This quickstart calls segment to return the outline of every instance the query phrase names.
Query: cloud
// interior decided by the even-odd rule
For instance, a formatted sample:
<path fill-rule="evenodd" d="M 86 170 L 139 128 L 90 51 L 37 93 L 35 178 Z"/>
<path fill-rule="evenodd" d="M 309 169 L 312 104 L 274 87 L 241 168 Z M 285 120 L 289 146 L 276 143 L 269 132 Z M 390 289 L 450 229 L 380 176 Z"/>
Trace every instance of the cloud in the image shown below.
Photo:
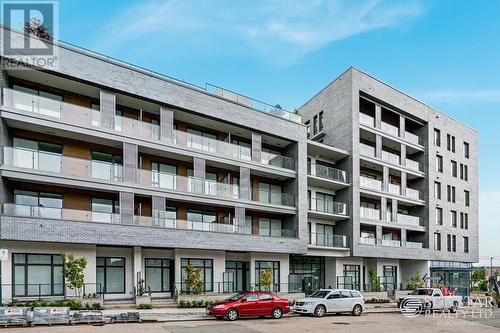
<path fill-rule="evenodd" d="M 117 15 L 102 30 L 96 41 L 97 49 L 104 50 L 122 47 L 134 39 L 142 43 L 162 43 L 183 36 L 186 44 L 195 41 L 205 45 L 216 45 L 221 52 L 238 50 L 246 55 L 252 55 L 269 63 L 280 64 L 290 64 L 315 51 L 333 42 L 377 29 L 402 26 L 406 22 L 421 15 L 424 10 L 423 6 L 418 0 L 400 1 L 367 0 L 359 1 L 319 0 L 300 1 L 270 0 L 257 2 L 249 1 L 167 0 L 163 1 L 151 0 L 133 5 Z M 182 48 L 183 44 L 172 47 Z"/>
<path fill-rule="evenodd" d="M 483 90 L 451 90 L 435 91 L 424 93 L 424 98 L 430 100 L 449 103 L 477 102 L 500 102 L 500 89 L 487 89 Z"/>

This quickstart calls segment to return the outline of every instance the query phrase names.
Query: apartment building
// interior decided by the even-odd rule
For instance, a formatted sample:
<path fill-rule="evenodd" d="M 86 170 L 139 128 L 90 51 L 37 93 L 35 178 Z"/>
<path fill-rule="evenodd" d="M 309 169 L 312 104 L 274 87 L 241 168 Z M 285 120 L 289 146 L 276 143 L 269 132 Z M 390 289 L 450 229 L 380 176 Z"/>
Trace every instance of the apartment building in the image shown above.
<path fill-rule="evenodd" d="M 465 294 L 468 288 L 471 264 L 478 261 L 478 227 L 477 132 L 463 124 L 384 83 L 354 68 L 350 68 L 302 106 L 299 110 L 308 129 L 308 184 L 310 203 L 308 217 L 310 234 L 308 256 L 321 256 L 327 259 L 331 285 L 370 289 L 368 272 L 372 267 L 383 288 L 398 288 L 418 273 L 427 277 L 430 284 L 456 286 Z M 318 203 L 322 210 L 328 210 L 327 214 L 316 214 Z M 319 243 L 323 244 L 321 253 L 316 249 Z M 344 245 L 347 237 L 348 247 Z"/>
<path fill-rule="evenodd" d="M 170 297 L 187 289 L 183 281 L 187 265 L 201 269 L 205 293 L 223 293 L 258 288 L 258 274 L 271 267 L 273 271 L 273 290 L 281 292 L 301 292 L 329 286 L 369 290 L 368 271 L 372 268 L 385 289 L 396 289 L 416 274 L 432 276 L 430 283 L 462 286 L 468 278 L 470 264 L 478 260 L 477 132 L 356 69 L 349 69 L 300 108 L 300 116 L 216 86 L 199 87 L 67 45 L 58 44 L 59 67 L 51 71 L 38 68 L 2 69 L 0 81 L 2 91 L 0 138 L 2 149 L 0 188 L 2 210 L 0 228 L 1 247 L 10 251 L 7 260 L 2 262 L 2 298 L 61 297 L 68 292 L 62 276 L 61 251 L 89 259 L 85 274 L 85 292 L 103 294 L 106 300 L 133 298 L 140 280 L 155 297 Z"/>

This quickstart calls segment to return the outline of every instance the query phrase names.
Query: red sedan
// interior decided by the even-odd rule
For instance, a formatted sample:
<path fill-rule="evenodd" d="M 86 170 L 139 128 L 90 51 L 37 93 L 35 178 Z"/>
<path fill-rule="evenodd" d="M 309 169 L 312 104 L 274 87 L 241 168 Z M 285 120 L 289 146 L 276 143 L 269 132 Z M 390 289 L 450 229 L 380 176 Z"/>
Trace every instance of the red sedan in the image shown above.
<path fill-rule="evenodd" d="M 264 316 L 270 316 L 275 319 L 281 318 L 283 314 L 287 313 L 291 310 L 288 304 L 288 300 L 281 298 L 275 294 L 270 292 L 254 291 L 251 292 L 239 293 L 232 296 L 224 301 L 214 303 L 207 307 L 206 313 L 219 319 L 225 318 L 228 320 L 233 321 L 241 317 Z"/>

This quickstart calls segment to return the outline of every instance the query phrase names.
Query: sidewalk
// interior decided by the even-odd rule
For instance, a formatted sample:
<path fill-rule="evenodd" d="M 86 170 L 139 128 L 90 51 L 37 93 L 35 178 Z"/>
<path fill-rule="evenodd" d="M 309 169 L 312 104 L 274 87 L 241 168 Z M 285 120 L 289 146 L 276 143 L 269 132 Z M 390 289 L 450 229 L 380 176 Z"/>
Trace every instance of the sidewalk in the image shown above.
<path fill-rule="evenodd" d="M 210 320 L 214 320 L 216 319 L 205 314 L 205 308 L 162 308 L 158 309 L 145 310 L 129 309 L 103 310 L 104 316 L 127 312 L 139 312 L 142 320 L 145 321 L 173 322 L 178 321 L 189 321 Z M 384 304 L 367 304 L 366 307 L 365 313 L 391 313 L 401 311 L 397 308 L 395 303 L 388 303 Z M 290 312 L 289 314 L 284 315 L 285 317 L 294 316 L 299 316 Z"/>

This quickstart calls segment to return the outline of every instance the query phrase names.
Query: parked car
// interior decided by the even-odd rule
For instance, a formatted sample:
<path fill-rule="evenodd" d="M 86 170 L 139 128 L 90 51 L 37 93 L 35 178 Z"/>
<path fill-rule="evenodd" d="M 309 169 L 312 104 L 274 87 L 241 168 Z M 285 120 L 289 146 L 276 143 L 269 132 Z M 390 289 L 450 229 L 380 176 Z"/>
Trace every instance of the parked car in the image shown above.
<path fill-rule="evenodd" d="M 398 299 L 398 307 L 402 308 L 409 307 L 415 307 L 415 300 L 422 306 L 422 309 L 429 310 L 448 310 L 455 313 L 459 306 L 463 305 L 463 301 L 462 296 L 448 295 L 443 295 L 442 290 L 438 288 L 417 288 L 406 296 Z"/>
<path fill-rule="evenodd" d="M 322 289 L 315 292 L 309 296 L 303 299 L 296 300 L 293 307 L 293 313 L 306 314 L 322 317 L 327 313 L 350 313 L 355 316 L 359 316 L 365 309 L 364 297 L 357 290 L 334 289 Z"/>
<path fill-rule="evenodd" d="M 240 293 L 235 294 L 224 301 L 214 303 L 207 307 L 206 313 L 211 316 L 221 319 L 224 318 L 228 320 L 233 321 L 241 317 L 264 316 L 270 316 L 275 319 L 281 318 L 283 314 L 289 313 L 290 309 L 288 301 L 271 292 L 255 291 Z"/>

